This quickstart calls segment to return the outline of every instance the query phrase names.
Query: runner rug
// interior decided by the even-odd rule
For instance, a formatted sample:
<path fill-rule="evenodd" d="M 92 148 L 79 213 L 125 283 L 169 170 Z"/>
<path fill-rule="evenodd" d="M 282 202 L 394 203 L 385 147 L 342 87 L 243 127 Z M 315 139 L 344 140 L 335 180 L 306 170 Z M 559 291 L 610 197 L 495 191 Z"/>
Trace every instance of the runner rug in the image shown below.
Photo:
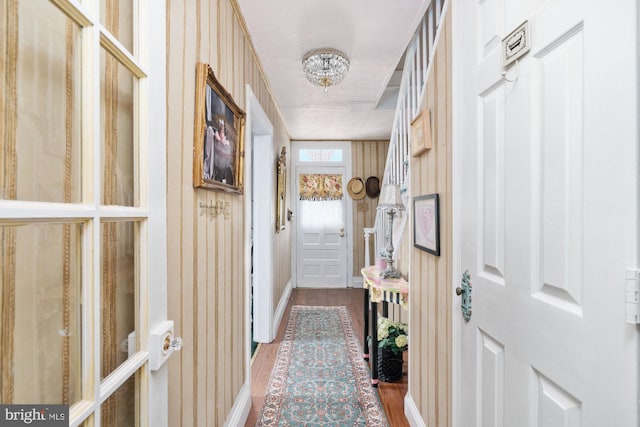
<path fill-rule="evenodd" d="M 375 390 L 371 387 L 370 372 L 362 357 L 362 350 L 352 328 L 351 320 L 346 307 L 296 306 L 292 307 L 285 334 L 280 346 L 265 398 L 264 404 L 256 426 L 381 426 L 388 427 L 388 423 Z"/>

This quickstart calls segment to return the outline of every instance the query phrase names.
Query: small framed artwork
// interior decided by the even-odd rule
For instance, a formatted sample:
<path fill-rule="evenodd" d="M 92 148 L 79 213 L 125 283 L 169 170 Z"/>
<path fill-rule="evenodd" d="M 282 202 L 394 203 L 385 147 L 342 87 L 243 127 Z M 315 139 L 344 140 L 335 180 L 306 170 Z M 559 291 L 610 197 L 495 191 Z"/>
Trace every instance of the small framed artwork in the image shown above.
<path fill-rule="evenodd" d="M 195 116 L 193 160 L 193 186 L 239 194 L 243 194 L 244 136 L 245 113 L 239 108 L 230 95 L 218 81 L 209 65 L 204 63 L 197 63 L 196 74 Z"/>
<path fill-rule="evenodd" d="M 439 195 L 436 193 L 432 194 L 414 197 L 413 204 L 414 238 L 414 247 L 418 248 L 434 255 L 440 256 L 439 227 Z"/>
<path fill-rule="evenodd" d="M 425 108 L 421 110 L 411 123 L 411 136 L 412 156 L 416 158 L 432 148 L 431 128 L 430 115 L 430 110 Z"/>

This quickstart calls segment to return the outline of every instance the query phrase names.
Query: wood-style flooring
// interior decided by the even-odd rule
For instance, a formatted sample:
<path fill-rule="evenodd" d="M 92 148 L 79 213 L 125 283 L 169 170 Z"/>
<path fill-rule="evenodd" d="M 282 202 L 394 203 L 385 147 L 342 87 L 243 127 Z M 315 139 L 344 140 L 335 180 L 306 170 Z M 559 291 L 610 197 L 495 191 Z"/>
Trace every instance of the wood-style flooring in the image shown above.
<path fill-rule="evenodd" d="M 281 340 L 287 323 L 292 305 L 307 305 L 324 306 L 345 305 L 349 311 L 353 324 L 354 331 L 362 344 L 363 338 L 363 289 L 305 289 L 295 288 L 289 300 L 276 338 L 272 343 L 260 345 L 251 367 L 252 401 L 251 410 L 245 427 L 254 427 L 263 404 L 265 394 Z M 405 351 L 404 375 L 401 381 L 394 383 L 379 382 L 378 392 L 391 427 L 399 427 L 410 426 L 404 414 L 404 397 L 408 388 L 406 372 L 407 370 L 406 355 Z"/>

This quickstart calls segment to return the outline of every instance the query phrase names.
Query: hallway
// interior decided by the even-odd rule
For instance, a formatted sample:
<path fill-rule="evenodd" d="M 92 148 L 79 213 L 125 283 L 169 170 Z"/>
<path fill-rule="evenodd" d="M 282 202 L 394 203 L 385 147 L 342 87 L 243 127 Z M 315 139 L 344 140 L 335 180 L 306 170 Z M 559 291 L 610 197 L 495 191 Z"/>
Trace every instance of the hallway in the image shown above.
<path fill-rule="evenodd" d="M 306 305 L 323 306 L 345 305 L 349 311 L 352 321 L 354 330 L 361 342 L 363 335 L 363 324 L 362 289 L 303 289 L 297 288 L 293 290 L 275 340 L 269 344 L 261 344 L 251 367 L 251 390 L 252 404 L 250 413 L 245 426 L 250 427 L 254 426 L 262 408 L 263 400 L 289 314 L 293 305 Z M 406 362 L 407 353 L 405 351 L 405 374 L 399 383 L 379 383 L 379 395 L 391 427 L 401 427 L 409 425 L 404 414 L 404 397 L 407 391 Z"/>

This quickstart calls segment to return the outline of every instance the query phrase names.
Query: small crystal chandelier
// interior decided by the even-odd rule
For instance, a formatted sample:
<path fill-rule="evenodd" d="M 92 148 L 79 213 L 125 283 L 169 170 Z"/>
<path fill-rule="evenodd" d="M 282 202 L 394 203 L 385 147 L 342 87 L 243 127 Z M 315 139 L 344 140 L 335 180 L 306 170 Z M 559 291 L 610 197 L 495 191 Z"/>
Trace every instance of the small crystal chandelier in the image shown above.
<path fill-rule="evenodd" d="M 325 94 L 328 90 L 328 87 L 340 83 L 345 76 L 349 68 L 350 62 L 346 54 L 339 50 L 331 48 L 322 48 L 318 49 L 312 49 L 305 54 L 302 61 L 302 65 L 306 78 L 314 84 L 324 88 Z"/>

